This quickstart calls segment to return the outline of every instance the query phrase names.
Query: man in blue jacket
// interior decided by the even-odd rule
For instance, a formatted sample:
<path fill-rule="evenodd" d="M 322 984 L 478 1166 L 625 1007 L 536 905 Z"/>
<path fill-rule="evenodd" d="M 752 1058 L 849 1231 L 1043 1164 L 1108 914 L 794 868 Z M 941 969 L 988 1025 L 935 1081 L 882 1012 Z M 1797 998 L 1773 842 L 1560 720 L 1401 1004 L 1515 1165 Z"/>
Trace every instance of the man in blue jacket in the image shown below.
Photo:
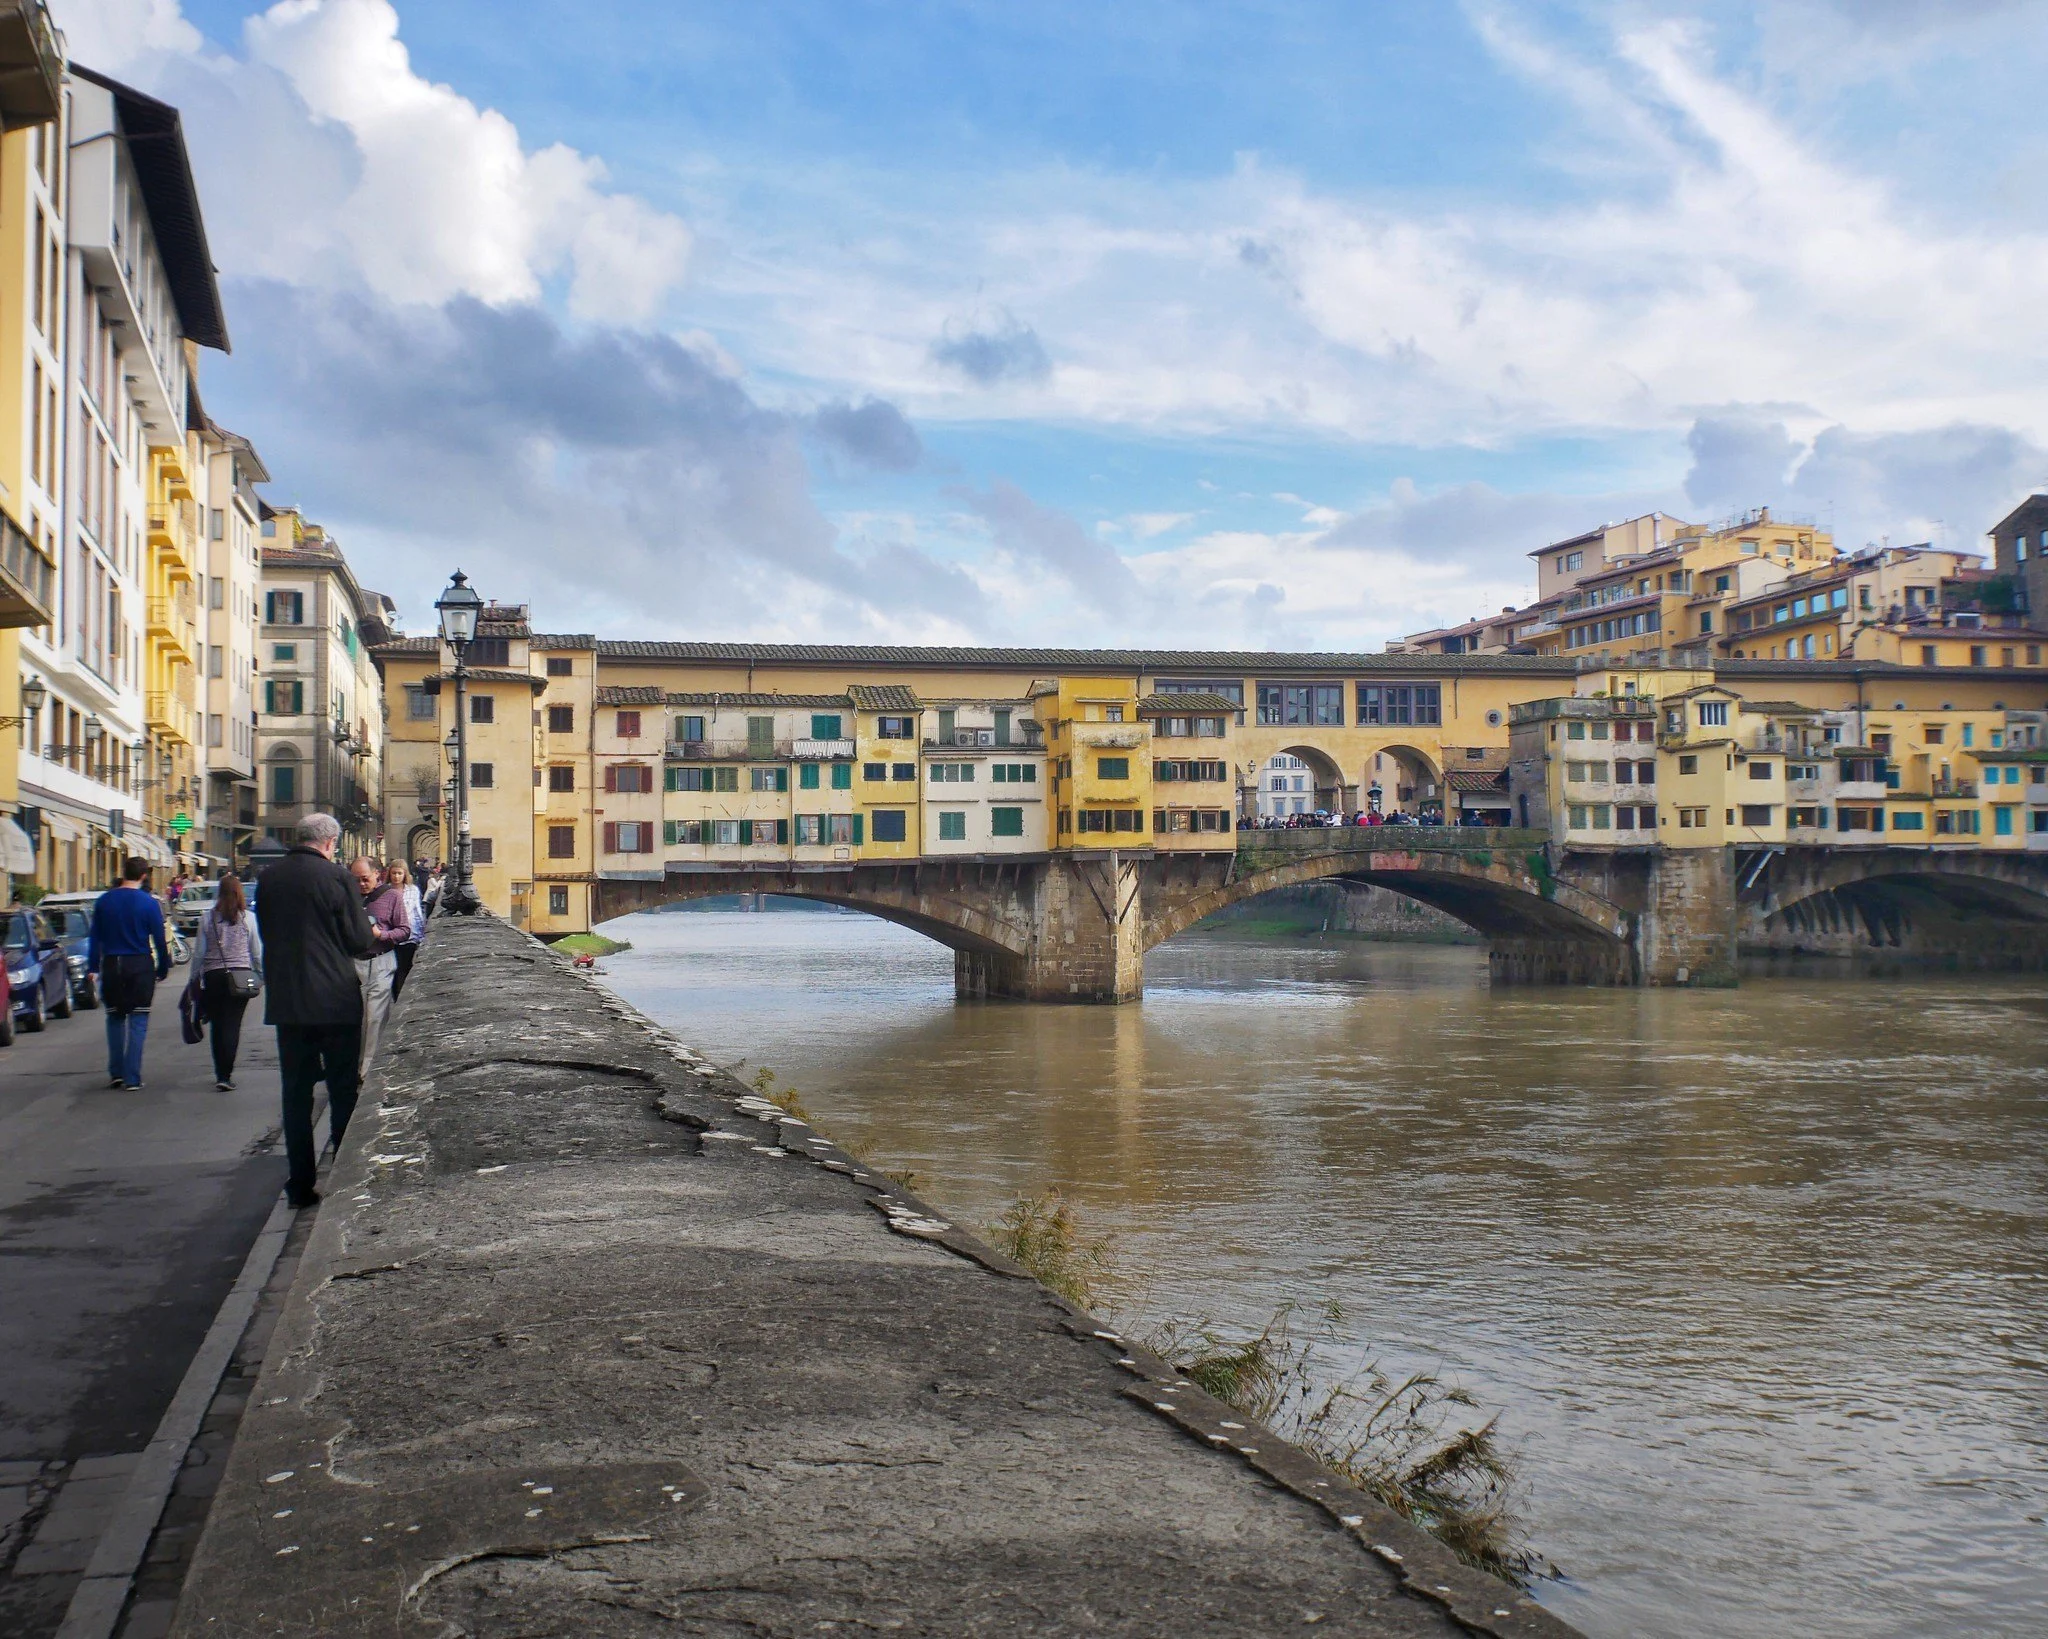
<path fill-rule="evenodd" d="M 150 866 L 141 857 L 124 859 L 120 886 L 102 893 L 95 903 L 88 945 L 88 967 L 98 973 L 107 1026 L 109 1087 L 141 1088 L 144 1046 L 155 986 L 170 974 L 171 963 L 162 908 L 147 888 Z"/>

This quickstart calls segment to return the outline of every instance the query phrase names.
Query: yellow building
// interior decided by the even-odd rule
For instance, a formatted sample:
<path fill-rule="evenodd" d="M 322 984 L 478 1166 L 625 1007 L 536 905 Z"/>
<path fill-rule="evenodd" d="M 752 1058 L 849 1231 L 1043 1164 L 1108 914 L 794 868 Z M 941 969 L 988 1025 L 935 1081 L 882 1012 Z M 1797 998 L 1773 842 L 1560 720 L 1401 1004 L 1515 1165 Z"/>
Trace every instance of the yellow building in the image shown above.
<path fill-rule="evenodd" d="M 58 612 L 58 486 L 49 461 L 46 382 L 53 368 L 51 345 L 59 332 L 54 310 L 61 284 L 61 256 L 46 208 L 62 163 L 61 45 L 44 6 L 33 0 L 0 13 L 0 60 L 12 66 L 0 79 L 0 381 L 8 385 L 0 394 L 0 902 L 13 898 L 10 877 L 30 879 L 38 869 L 37 840 L 20 822 L 20 768 L 24 721 L 20 628 L 47 628 Z"/>
<path fill-rule="evenodd" d="M 1149 694 L 1136 702 L 1136 715 L 1149 736 L 1153 791 L 1152 835 L 1155 848 L 1178 851 L 1227 850 L 1235 846 L 1234 833 L 1242 805 L 1237 780 L 1239 731 L 1244 714 L 1228 697 L 1210 693 Z"/>

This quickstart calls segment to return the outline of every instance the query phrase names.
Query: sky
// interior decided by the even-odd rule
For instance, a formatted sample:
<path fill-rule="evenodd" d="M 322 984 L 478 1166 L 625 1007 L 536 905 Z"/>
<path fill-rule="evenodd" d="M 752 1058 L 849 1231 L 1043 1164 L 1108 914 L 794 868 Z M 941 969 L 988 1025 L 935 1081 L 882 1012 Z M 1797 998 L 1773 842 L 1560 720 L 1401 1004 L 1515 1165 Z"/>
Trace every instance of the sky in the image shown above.
<path fill-rule="evenodd" d="M 2048 475 L 2048 43 L 2037 0 L 1810 0 L 1676 7 L 1649 0 L 1203 0 L 748 0 L 278 0 L 52 0 L 72 57 L 182 108 L 234 347 L 201 365 L 208 413 L 252 439 L 274 477 L 266 494 L 322 522 L 415 631 L 454 567 L 549 631 L 694 639 L 1357 649 L 1532 598 L 1532 549 L 1653 507 L 1702 523 L 1757 505 L 1814 518 L 1846 547 L 1929 540 L 1966 549 Z"/>

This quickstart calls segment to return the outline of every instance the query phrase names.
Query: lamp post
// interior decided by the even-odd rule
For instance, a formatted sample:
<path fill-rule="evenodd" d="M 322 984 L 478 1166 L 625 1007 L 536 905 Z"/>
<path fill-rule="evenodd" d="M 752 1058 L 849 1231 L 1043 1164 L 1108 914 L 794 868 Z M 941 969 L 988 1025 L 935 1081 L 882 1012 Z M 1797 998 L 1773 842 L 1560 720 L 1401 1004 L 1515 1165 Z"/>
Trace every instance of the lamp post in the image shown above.
<path fill-rule="evenodd" d="M 442 895 L 450 911 L 472 915 L 480 906 L 472 881 L 466 730 L 466 649 L 475 637 L 482 600 L 459 569 L 436 604 L 443 639 L 451 648 L 454 659 L 456 761 L 455 780 L 455 880 Z"/>
<path fill-rule="evenodd" d="M 38 676 L 31 675 L 20 686 L 20 700 L 24 712 L 20 715 L 0 716 L 0 728 L 23 728 L 38 716 L 48 697 L 48 688 Z"/>

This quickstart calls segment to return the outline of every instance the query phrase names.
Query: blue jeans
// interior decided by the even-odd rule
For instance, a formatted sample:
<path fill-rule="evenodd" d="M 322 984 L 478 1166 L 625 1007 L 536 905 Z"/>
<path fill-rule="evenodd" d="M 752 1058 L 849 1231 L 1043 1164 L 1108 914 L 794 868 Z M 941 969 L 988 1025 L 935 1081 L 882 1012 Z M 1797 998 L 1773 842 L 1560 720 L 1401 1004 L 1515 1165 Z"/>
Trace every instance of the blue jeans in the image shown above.
<path fill-rule="evenodd" d="M 108 1047 L 108 1072 L 110 1079 L 117 1079 L 132 1087 L 141 1085 L 142 1063 L 150 1014 L 146 1011 L 117 1011 L 108 1007 L 105 1018 Z"/>

